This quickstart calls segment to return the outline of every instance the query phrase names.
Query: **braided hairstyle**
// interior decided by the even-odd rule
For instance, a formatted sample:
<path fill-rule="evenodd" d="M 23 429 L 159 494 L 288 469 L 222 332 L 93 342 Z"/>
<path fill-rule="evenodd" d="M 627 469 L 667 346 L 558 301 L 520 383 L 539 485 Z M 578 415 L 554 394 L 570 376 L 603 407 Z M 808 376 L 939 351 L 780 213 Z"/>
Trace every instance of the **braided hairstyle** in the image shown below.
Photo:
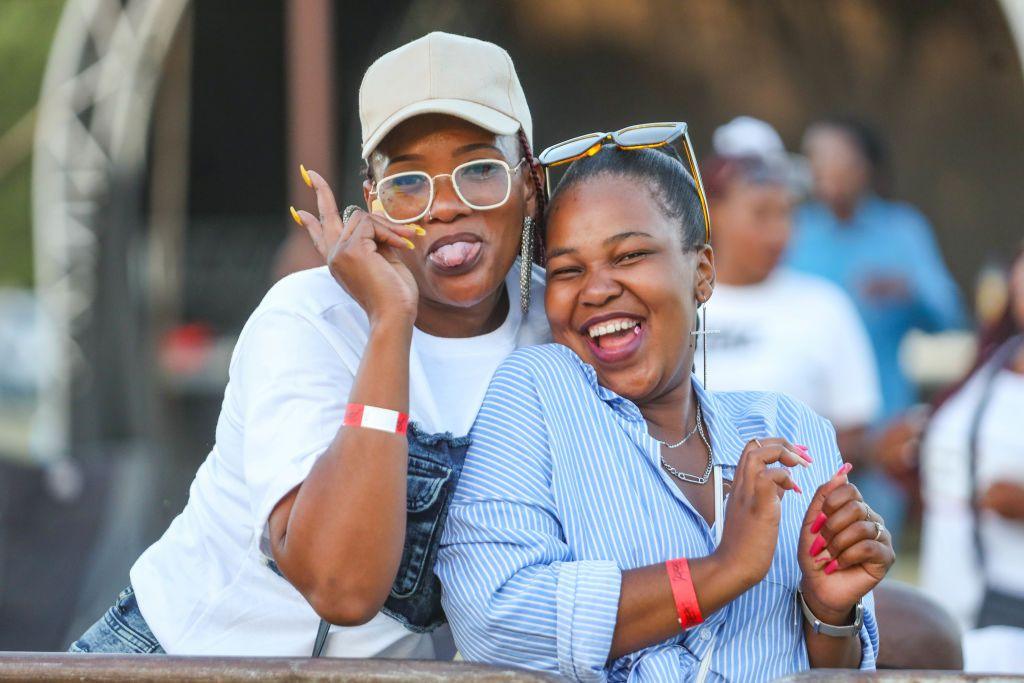
<path fill-rule="evenodd" d="M 533 217 L 535 226 L 533 261 L 539 265 L 543 266 L 545 261 L 544 234 L 544 219 L 546 212 L 547 198 L 543 181 L 540 172 L 540 165 L 534 156 L 528 138 L 521 127 L 518 132 L 518 136 L 524 157 L 528 165 L 530 176 L 535 188 L 536 204 L 536 211 Z"/>

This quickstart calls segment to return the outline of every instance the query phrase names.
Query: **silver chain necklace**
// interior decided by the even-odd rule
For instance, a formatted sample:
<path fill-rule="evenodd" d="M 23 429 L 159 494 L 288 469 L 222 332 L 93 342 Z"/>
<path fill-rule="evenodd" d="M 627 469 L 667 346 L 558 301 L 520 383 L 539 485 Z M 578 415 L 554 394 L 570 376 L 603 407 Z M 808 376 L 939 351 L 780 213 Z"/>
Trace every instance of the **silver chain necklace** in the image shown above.
<path fill-rule="evenodd" d="M 687 434 L 679 441 L 673 444 L 669 444 L 661 440 L 655 439 L 661 445 L 669 449 L 675 449 L 680 447 L 689 441 L 689 439 L 698 431 L 700 407 L 698 403 L 697 410 L 697 419 L 695 419 L 695 424 L 688 434 Z"/>
<path fill-rule="evenodd" d="M 681 471 L 672 466 L 665 460 L 664 456 L 659 453 L 660 460 L 662 465 L 669 474 L 683 481 L 698 485 L 703 485 L 709 480 L 713 467 L 712 449 L 704 430 L 701 408 L 699 402 L 697 406 L 695 430 L 700 436 L 705 445 L 707 453 L 707 465 L 703 475 L 697 476 Z M 692 431 L 685 439 L 676 446 L 683 444 L 693 433 Z M 659 443 L 667 447 L 672 448 L 673 447 L 659 441 Z"/>

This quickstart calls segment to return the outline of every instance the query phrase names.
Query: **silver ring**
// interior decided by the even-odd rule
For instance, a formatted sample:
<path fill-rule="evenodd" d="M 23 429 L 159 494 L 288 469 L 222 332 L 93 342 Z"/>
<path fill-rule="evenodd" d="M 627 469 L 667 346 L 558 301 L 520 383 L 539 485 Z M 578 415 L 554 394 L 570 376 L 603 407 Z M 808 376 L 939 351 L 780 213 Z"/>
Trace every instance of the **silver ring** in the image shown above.
<path fill-rule="evenodd" d="M 342 214 L 342 219 L 343 225 L 347 225 L 347 223 L 353 214 L 353 213 L 361 209 L 356 205 L 348 205 L 344 210 Z"/>
<path fill-rule="evenodd" d="M 872 522 L 876 527 L 876 534 L 873 540 L 878 541 L 881 536 L 883 529 L 884 531 L 884 526 L 880 523 L 876 521 Z"/>
<path fill-rule="evenodd" d="M 758 447 L 763 447 L 763 444 L 756 438 L 754 440 Z"/>

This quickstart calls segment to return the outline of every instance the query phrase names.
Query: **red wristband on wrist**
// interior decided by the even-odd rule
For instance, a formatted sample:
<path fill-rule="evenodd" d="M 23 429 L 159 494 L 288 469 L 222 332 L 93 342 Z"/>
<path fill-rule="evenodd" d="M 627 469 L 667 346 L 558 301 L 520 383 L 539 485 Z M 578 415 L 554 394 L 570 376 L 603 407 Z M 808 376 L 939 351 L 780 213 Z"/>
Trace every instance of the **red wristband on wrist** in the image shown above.
<path fill-rule="evenodd" d="M 407 430 L 409 415 L 400 412 L 361 404 L 349 403 L 346 408 L 343 425 L 348 426 L 354 426 L 375 429 L 391 433 L 405 434 Z"/>
<path fill-rule="evenodd" d="M 677 611 L 680 627 L 684 630 L 704 622 L 693 586 L 688 561 L 684 558 L 666 561 L 667 571 Z"/>

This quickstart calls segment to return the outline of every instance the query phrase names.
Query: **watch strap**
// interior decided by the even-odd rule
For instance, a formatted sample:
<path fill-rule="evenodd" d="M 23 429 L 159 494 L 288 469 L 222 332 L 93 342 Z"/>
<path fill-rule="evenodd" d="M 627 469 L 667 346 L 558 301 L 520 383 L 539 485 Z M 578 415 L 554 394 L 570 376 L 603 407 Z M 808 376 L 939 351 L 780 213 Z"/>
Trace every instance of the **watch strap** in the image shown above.
<path fill-rule="evenodd" d="M 802 591 L 798 590 L 797 594 L 803 615 L 811 625 L 814 632 L 832 637 L 843 638 L 858 634 L 863 624 L 863 616 L 864 610 L 862 601 L 858 601 L 854 609 L 855 615 L 854 622 L 849 625 L 838 626 L 825 623 L 816 617 L 810 609 L 803 596 Z"/>

